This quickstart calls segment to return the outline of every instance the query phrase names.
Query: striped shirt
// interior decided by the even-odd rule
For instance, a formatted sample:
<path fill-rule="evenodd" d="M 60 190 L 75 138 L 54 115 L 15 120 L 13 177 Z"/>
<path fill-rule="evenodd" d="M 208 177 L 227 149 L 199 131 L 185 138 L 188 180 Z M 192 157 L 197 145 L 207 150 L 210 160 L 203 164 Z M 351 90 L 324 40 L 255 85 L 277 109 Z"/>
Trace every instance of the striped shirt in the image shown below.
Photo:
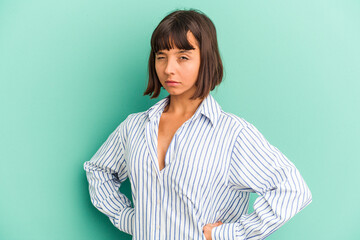
<path fill-rule="evenodd" d="M 312 195 L 307 185 L 297 169 L 276 147 L 272 146 L 254 126 L 243 118 L 224 111 L 210 93 L 201 103 L 192 117 L 182 124 L 173 137 L 165 156 L 165 166 L 160 172 L 157 154 L 157 137 L 160 117 L 169 100 L 169 96 L 160 100 L 146 111 L 130 114 L 111 134 L 90 160 L 84 163 L 92 203 L 98 210 L 107 215 L 114 226 L 139 240 L 154 239 L 170 240 L 175 239 L 206 239 L 203 232 L 204 225 L 222 220 L 223 224 L 212 229 L 212 239 L 263 239 L 276 230 L 312 201 Z M 118 188 L 128 177 L 130 181 L 133 204 Z M 252 213 L 248 213 L 250 192 L 257 194 Z"/>

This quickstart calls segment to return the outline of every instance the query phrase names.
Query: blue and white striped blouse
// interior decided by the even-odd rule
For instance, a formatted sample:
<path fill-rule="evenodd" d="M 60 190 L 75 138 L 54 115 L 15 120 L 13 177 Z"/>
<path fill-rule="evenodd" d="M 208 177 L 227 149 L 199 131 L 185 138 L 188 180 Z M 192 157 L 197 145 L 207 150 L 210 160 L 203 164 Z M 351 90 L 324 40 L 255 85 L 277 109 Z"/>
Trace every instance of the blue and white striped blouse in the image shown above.
<path fill-rule="evenodd" d="M 219 221 L 225 223 L 212 229 L 212 239 L 263 239 L 276 230 L 312 201 L 312 195 L 307 185 L 297 169 L 277 148 L 271 145 L 251 123 L 231 113 L 224 112 L 210 93 L 201 103 L 192 117 L 185 122 L 176 132 L 165 155 L 165 166 L 160 172 L 157 156 L 157 138 L 160 116 L 169 100 L 168 96 L 163 98 L 146 111 L 130 114 L 112 133 L 90 160 L 85 162 L 84 166 L 89 184 L 89 190 L 92 204 L 100 211 L 108 216 L 114 226 L 139 240 L 154 239 L 170 240 L 177 239 L 205 239 L 202 226 Z M 120 184 L 129 177 L 131 185 L 133 208 L 129 199 L 119 191 Z M 254 211 L 248 215 L 249 195 L 254 191 L 258 196 L 254 204 Z"/>

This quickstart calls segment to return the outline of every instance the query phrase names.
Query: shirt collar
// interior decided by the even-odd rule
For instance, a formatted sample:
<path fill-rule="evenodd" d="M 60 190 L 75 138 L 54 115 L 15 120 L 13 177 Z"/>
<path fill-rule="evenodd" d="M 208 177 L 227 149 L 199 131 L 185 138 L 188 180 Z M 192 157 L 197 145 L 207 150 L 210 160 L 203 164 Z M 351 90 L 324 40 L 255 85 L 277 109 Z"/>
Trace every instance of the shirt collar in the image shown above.
<path fill-rule="evenodd" d="M 220 115 L 221 111 L 221 107 L 211 94 L 209 93 L 203 100 L 194 114 L 192 118 L 196 119 L 201 116 L 201 114 L 208 118 L 211 122 L 213 126 L 215 125 Z M 156 119 L 161 114 L 168 103 L 170 99 L 170 95 L 167 96 L 156 103 L 145 112 L 149 115 L 148 116 L 149 120 L 152 121 Z"/>

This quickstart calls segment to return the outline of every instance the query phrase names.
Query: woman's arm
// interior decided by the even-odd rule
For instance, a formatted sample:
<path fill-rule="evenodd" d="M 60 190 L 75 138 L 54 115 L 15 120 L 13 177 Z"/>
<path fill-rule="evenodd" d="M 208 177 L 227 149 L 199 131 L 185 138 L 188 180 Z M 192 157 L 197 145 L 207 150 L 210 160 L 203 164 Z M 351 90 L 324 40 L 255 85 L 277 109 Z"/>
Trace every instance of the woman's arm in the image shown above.
<path fill-rule="evenodd" d="M 93 205 L 101 212 L 108 216 L 113 225 L 122 231 L 132 235 L 134 220 L 134 210 L 131 206 L 130 200 L 123 194 L 119 190 L 121 183 L 126 180 L 127 176 L 126 163 L 124 157 L 124 147 L 126 139 L 126 123 L 130 117 L 127 117 L 110 135 L 90 160 L 84 163 L 84 167 L 89 185 L 90 198 Z"/>
<path fill-rule="evenodd" d="M 223 239 L 235 239 L 239 240 L 252 239 L 263 239 L 275 231 L 312 201 L 312 195 L 307 185 L 297 169 L 276 147 L 272 146 L 256 128 L 251 124 L 243 128 L 237 138 L 232 154 L 229 172 L 229 186 L 233 188 L 252 188 L 259 195 L 254 204 L 254 211 L 250 214 L 246 214 L 242 215 L 238 222 L 230 223 L 225 223 L 212 229 L 212 239 L 216 240 Z"/>

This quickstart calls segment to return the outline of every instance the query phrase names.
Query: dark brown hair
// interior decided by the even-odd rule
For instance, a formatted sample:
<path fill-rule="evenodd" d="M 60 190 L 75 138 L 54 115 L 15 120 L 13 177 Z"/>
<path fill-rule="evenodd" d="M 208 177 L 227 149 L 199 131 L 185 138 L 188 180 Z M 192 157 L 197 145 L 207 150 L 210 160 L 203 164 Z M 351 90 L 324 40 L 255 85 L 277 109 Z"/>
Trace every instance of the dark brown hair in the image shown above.
<path fill-rule="evenodd" d="M 173 42 L 177 48 L 187 50 L 194 49 L 187 39 L 187 34 L 189 30 L 192 33 L 196 39 L 198 43 L 200 51 L 200 66 L 197 80 L 194 86 L 197 86 L 197 90 L 190 99 L 203 98 L 207 96 L 211 90 L 221 83 L 223 76 L 223 66 L 218 47 L 215 25 L 212 22 L 205 14 L 198 10 L 194 9 L 188 10 L 176 10 L 167 15 L 159 24 L 154 31 L 151 38 L 151 50 L 148 63 L 148 69 L 149 77 L 147 89 L 145 90 L 144 95 L 149 95 L 153 94 L 150 98 L 156 98 L 159 96 L 161 88 L 163 88 L 156 73 L 155 66 L 155 54 L 159 51 L 165 49 L 169 50 L 173 48 Z"/>

